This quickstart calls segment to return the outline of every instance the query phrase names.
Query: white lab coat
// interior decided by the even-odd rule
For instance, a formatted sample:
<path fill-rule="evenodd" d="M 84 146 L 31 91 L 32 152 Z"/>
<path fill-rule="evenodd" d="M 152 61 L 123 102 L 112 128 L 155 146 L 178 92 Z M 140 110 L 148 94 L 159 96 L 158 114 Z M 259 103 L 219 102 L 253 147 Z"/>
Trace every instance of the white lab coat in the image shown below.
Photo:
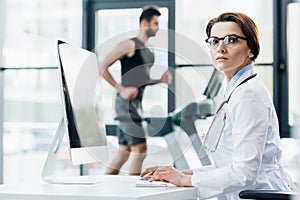
<path fill-rule="evenodd" d="M 290 178 L 284 171 L 280 165 L 281 151 L 279 131 L 277 116 L 272 101 L 268 92 L 264 85 L 258 76 L 251 79 L 242 85 L 238 86 L 242 81 L 254 73 L 252 67 L 240 77 L 229 92 L 232 94 L 227 107 L 227 116 L 219 144 L 215 152 L 209 154 L 213 163 L 212 165 L 193 170 L 192 183 L 197 189 L 197 193 L 200 199 L 205 199 L 221 195 L 226 194 L 227 199 L 239 199 L 238 194 L 241 190 L 250 189 L 274 189 L 288 191 L 296 189 Z"/>

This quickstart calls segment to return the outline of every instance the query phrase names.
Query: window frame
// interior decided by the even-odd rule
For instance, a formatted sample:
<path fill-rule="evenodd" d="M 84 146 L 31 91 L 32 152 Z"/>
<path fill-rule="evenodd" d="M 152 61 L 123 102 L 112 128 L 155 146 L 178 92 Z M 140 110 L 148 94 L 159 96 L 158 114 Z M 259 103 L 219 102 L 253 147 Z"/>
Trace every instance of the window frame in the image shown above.
<path fill-rule="evenodd" d="M 175 0 L 147 0 L 143 1 L 125 0 L 127 1 L 121 0 L 103 0 L 99 1 L 89 0 L 83 0 L 83 18 L 82 47 L 86 49 L 92 51 L 95 47 L 95 35 L 96 31 L 95 30 L 96 14 L 99 10 L 104 9 L 117 9 L 140 8 L 146 5 L 155 5 L 168 8 L 169 12 L 168 21 L 168 29 L 173 30 L 175 29 Z M 175 49 L 175 37 L 171 32 L 169 35 L 169 43 L 168 41 L 170 51 L 168 53 L 168 66 L 173 66 L 175 69 L 175 56 L 170 52 L 174 52 L 172 49 Z M 170 91 L 174 91 L 175 86 L 174 82 L 168 86 L 170 88 L 168 92 L 168 112 L 172 112 L 175 108 L 175 94 Z M 107 135 L 115 135 L 116 131 L 116 125 L 111 124 L 107 124 L 106 127 Z M 174 79 L 174 73 L 173 75 L 173 81 Z"/>

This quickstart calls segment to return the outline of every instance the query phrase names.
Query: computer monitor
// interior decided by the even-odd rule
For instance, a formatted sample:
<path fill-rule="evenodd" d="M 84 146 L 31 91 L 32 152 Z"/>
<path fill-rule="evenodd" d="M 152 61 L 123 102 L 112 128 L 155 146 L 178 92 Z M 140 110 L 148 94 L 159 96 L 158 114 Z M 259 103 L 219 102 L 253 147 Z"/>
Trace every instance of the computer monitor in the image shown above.
<path fill-rule="evenodd" d="M 65 135 L 68 141 L 71 161 L 75 165 L 84 164 L 94 162 L 99 162 L 107 159 L 108 149 L 105 126 L 104 120 L 102 114 L 101 100 L 97 94 L 100 89 L 99 85 L 100 83 L 96 54 L 78 47 L 74 46 L 62 41 L 58 41 L 57 47 L 58 55 L 61 95 L 63 116 L 55 135 L 54 140 L 51 147 L 41 176 L 48 181 L 50 179 L 44 178 L 51 176 L 52 165 L 58 155 L 58 150 Z"/>

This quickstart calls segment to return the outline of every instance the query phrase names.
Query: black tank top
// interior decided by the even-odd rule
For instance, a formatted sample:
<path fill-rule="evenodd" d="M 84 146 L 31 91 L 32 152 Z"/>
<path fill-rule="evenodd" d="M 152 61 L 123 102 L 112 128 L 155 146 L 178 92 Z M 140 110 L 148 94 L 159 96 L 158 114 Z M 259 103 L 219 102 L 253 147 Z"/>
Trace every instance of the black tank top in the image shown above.
<path fill-rule="evenodd" d="M 122 85 L 127 86 L 133 86 L 138 88 L 139 90 L 139 94 L 137 98 L 137 99 L 142 100 L 143 93 L 144 89 L 149 82 L 150 78 L 150 69 L 153 65 L 154 61 L 154 53 L 139 40 L 136 37 L 131 39 L 135 42 L 135 51 L 133 56 L 129 58 L 125 55 L 121 60 L 120 58 L 121 63 Z"/>

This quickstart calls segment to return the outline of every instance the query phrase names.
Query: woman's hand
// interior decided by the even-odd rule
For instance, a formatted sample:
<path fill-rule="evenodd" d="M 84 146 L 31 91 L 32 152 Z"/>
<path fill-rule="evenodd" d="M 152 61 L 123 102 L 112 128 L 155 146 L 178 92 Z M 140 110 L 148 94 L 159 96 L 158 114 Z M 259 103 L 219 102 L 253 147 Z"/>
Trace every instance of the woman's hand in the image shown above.
<path fill-rule="evenodd" d="M 145 177 L 145 179 L 151 182 L 152 181 L 162 181 L 169 182 L 177 186 L 192 186 L 191 179 L 191 175 L 189 175 L 185 174 L 171 166 L 166 166 L 160 167 L 156 166 L 156 167 L 149 168 L 147 169 L 143 172 L 141 174 L 142 177 Z"/>
<path fill-rule="evenodd" d="M 154 166 L 156 167 L 152 167 L 148 168 L 142 172 L 141 173 L 140 175 L 143 179 L 148 180 L 153 174 L 160 166 Z"/>

